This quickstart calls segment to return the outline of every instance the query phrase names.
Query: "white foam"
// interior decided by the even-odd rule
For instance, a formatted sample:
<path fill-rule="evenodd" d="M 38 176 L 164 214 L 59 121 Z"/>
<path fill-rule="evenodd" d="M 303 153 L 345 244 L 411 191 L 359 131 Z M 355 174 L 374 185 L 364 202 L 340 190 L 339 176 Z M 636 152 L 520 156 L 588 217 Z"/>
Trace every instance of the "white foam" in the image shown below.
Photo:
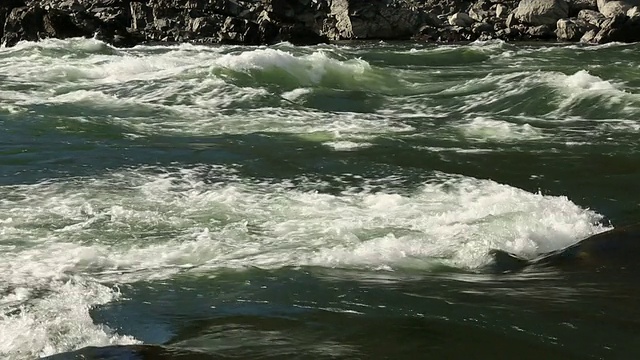
<path fill-rule="evenodd" d="M 529 140 L 541 138 L 542 134 L 540 130 L 528 124 L 516 124 L 505 121 L 490 119 L 482 117 L 474 117 L 471 121 L 460 126 L 462 132 L 465 136 L 482 141 L 492 140 L 497 141 Z"/>
<path fill-rule="evenodd" d="M 635 120 L 621 119 L 610 119 L 608 121 L 598 125 L 598 128 L 604 131 L 630 132 L 640 132 L 640 121 Z"/>
<path fill-rule="evenodd" d="M 285 92 L 280 96 L 285 99 L 291 101 L 293 101 L 299 98 L 312 92 L 312 89 L 308 88 L 298 88 L 293 90 Z"/>
<path fill-rule="evenodd" d="M 409 194 L 355 192 L 340 196 L 297 191 L 284 184 L 254 186 L 249 184 L 208 185 L 192 179 L 190 172 L 152 177 L 135 172 L 124 177 L 145 181 L 121 198 L 99 190 L 108 183 L 119 188 L 132 185 L 112 184 L 115 179 L 79 185 L 86 188 L 83 192 L 72 194 L 54 185 L 25 188 L 21 191 L 28 202 L 3 205 L 12 218 L 11 227 L 19 229 L 26 224 L 41 224 L 37 230 L 25 230 L 23 236 L 39 246 L 14 256 L 43 257 L 37 262 L 43 266 L 42 270 L 24 269 L 16 262 L 10 260 L 11 271 L 40 277 L 49 272 L 57 273 L 116 270 L 125 272 L 176 266 L 254 266 L 277 267 L 290 265 L 321 264 L 326 254 L 370 248 L 382 253 L 376 260 L 369 257 L 340 258 L 345 266 L 352 264 L 376 266 L 394 264 L 384 259 L 399 259 L 406 256 L 429 257 L 443 257 L 465 267 L 477 267 L 492 246 L 526 254 L 558 248 L 601 229 L 595 223 L 599 217 L 593 212 L 579 208 L 565 198 L 539 195 L 489 181 L 460 178 L 425 184 L 419 191 Z M 58 225 L 50 231 L 45 230 L 53 220 Z M 97 239 L 101 242 L 81 246 Z M 394 244 L 385 251 L 386 243 Z M 332 259 L 324 265 L 336 264 Z"/>
<path fill-rule="evenodd" d="M 563 247 L 589 235 L 605 229 L 597 223 L 601 217 L 592 211 L 580 208 L 564 197 L 544 196 L 486 180 L 441 175 L 408 193 L 372 191 L 381 184 L 394 184 L 398 179 L 384 179 L 335 195 L 302 190 L 319 186 L 313 182 L 254 183 L 241 180 L 232 170 L 221 167 L 189 169 L 162 169 L 146 168 L 115 172 L 96 179 L 73 179 L 38 184 L 0 187 L 0 286 L 0 354 L 17 359 L 26 348 L 32 357 L 88 346 L 136 342 L 132 337 L 118 335 L 106 327 L 94 325 L 88 312 L 89 308 L 118 298 L 118 291 L 100 284 L 107 282 L 122 283 L 167 278 L 184 271 L 196 272 L 227 268 L 303 266 L 307 265 L 388 271 L 407 267 L 428 270 L 434 263 L 473 269 L 489 263 L 488 250 L 495 248 L 529 256 Z M 214 183 L 204 181 L 203 174 L 219 179 Z M 10 246 L 18 240 L 21 246 Z"/>
<path fill-rule="evenodd" d="M 11 293 L 0 300 L 0 354 L 4 359 L 15 360 L 40 357 L 73 350 L 81 347 L 140 343 L 132 337 L 118 335 L 106 326 L 95 325 L 89 314 L 90 307 L 111 301 L 117 296 L 117 292 L 96 283 L 85 283 L 81 280 L 71 279 L 65 282 L 55 281 L 48 284 L 46 288 L 32 289 L 33 284 L 26 284 L 30 288 L 17 288 Z M 30 297 L 33 290 L 43 292 Z M 19 302 L 17 306 L 10 301 Z"/>
<path fill-rule="evenodd" d="M 294 83 L 291 89 L 284 87 L 281 95 L 261 86 L 283 78 L 266 74 L 273 69 L 279 69 L 304 83 L 328 82 L 331 86 L 360 87 L 372 80 L 376 86 L 383 79 L 370 70 L 370 66 L 362 60 L 338 60 L 327 55 L 328 50 L 316 51 L 295 55 L 280 49 L 262 48 L 248 50 L 234 47 L 203 47 L 184 45 L 159 48 L 143 46 L 106 54 L 100 51 L 85 53 L 80 57 L 61 57 L 55 53 L 47 53 L 42 49 L 72 51 L 101 44 L 95 40 L 75 41 L 46 40 L 41 43 L 27 43 L 19 45 L 17 53 L 0 61 L 0 76 L 9 80 L 6 84 L 14 83 L 29 86 L 31 90 L 18 92 L 0 90 L 0 95 L 7 104 L 0 105 L 0 110 L 9 112 L 26 111 L 34 105 L 67 104 L 89 109 L 91 120 L 81 113 L 69 121 L 102 121 L 113 122 L 125 128 L 128 133 L 140 136 L 159 134 L 186 134 L 190 136 L 266 132 L 303 134 L 323 132 L 335 134 L 334 141 L 353 141 L 353 136 L 373 138 L 382 133 L 410 131 L 411 127 L 386 116 L 343 112 L 328 117 L 324 111 L 304 108 L 304 104 L 286 107 L 276 106 L 285 99 L 294 102 L 310 92 L 310 88 Z M 265 72 L 265 82 L 242 86 L 215 73 L 223 68 L 241 73 L 254 70 Z M 104 110 L 107 118 L 100 118 L 96 109 Z M 272 106 L 255 105 L 272 101 Z M 230 110 L 222 116 L 221 110 Z"/>
<path fill-rule="evenodd" d="M 608 90 L 616 90 L 616 86 L 610 82 L 602 79 L 596 76 L 590 74 L 585 70 L 580 70 L 574 74 L 565 76 L 563 80 L 565 85 L 573 90 L 577 89 L 580 90 L 593 90 L 597 91 Z"/>
<path fill-rule="evenodd" d="M 302 56 L 296 56 L 291 53 L 277 49 L 268 48 L 242 52 L 226 54 L 215 60 L 216 66 L 236 71 L 265 70 L 278 69 L 296 79 L 297 84 L 304 87 L 321 84 L 327 76 L 341 77 L 340 81 L 346 86 L 349 82 L 366 81 L 372 78 L 371 67 L 365 60 L 357 59 L 342 61 L 331 58 L 323 51 L 318 51 Z"/>
<path fill-rule="evenodd" d="M 364 142 L 342 141 L 335 141 L 331 142 L 327 142 L 323 144 L 328 146 L 338 151 L 352 151 L 357 149 L 364 148 L 372 146 L 371 143 Z"/>

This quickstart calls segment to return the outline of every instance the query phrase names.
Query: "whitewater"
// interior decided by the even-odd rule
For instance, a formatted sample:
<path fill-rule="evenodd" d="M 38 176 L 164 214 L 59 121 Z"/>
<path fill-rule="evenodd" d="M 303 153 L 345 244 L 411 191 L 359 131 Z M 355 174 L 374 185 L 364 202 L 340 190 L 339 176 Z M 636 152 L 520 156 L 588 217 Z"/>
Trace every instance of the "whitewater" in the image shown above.
<path fill-rule="evenodd" d="M 360 358 L 408 357 L 429 354 L 438 357 L 475 355 L 490 359 L 493 346 L 510 343 L 504 352 L 511 357 L 529 350 L 530 358 L 633 358 L 638 351 L 631 346 L 640 323 L 632 318 L 637 287 L 623 280 L 634 276 L 627 272 L 605 279 L 589 273 L 570 275 L 546 269 L 514 274 L 489 274 L 493 250 L 503 250 L 527 259 L 565 247 L 590 236 L 637 221 L 639 200 L 636 185 L 640 177 L 640 89 L 638 45 L 602 45 L 510 44 L 499 41 L 454 45 L 369 42 L 298 47 L 285 43 L 269 47 L 160 45 L 118 49 L 91 38 L 27 42 L 0 51 L 0 356 L 5 359 L 115 357 L 195 359 L 238 354 L 250 358 Z M 595 310 L 621 299 L 617 306 L 594 315 Z M 385 326 L 404 336 L 385 336 Z M 609 329 L 599 338 L 593 329 Z"/>

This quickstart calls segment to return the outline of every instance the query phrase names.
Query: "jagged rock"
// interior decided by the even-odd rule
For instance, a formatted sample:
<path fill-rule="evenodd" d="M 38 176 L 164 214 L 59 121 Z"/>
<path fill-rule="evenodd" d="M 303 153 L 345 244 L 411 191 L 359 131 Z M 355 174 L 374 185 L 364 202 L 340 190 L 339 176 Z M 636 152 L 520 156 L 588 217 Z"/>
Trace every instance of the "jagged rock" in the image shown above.
<path fill-rule="evenodd" d="M 292 25 L 288 26 L 282 26 L 279 32 L 277 39 L 279 41 L 285 41 L 291 43 L 295 45 L 310 45 L 322 43 L 326 43 L 328 39 L 326 37 L 315 32 L 310 29 L 300 25 Z M 269 43 L 275 42 L 272 39 Z"/>
<path fill-rule="evenodd" d="M 626 13 L 630 9 L 635 6 L 640 6 L 640 0 L 597 0 L 597 8 L 601 13 L 607 17 L 611 17 L 619 13 Z"/>
<path fill-rule="evenodd" d="M 405 2 L 372 1 L 368 0 L 332 0 L 330 16 L 335 19 L 335 34 L 327 34 L 335 40 L 342 39 L 408 39 L 419 30 L 421 26 L 425 24 L 426 12 L 413 9 Z"/>
<path fill-rule="evenodd" d="M 598 32 L 598 30 L 597 29 L 593 29 L 588 31 L 581 37 L 580 42 L 583 43 L 594 43 L 594 40 Z"/>
<path fill-rule="evenodd" d="M 495 34 L 497 38 L 505 40 L 518 40 L 522 37 L 522 33 L 521 32 L 518 28 L 514 27 L 510 27 L 503 29 L 496 32 Z"/>
<path fill-rule="evenodd" d="M 423 25 L 414 36 L 413 38 L 414 40 L 429 41 L 438 41 L 438 27 L 437 27 L 430 25 Z"/>
<path fill-rule="evenodd" d="M 41 7 L 28 7 L 24 6 L 22 7 L 13 8 L 6 18 L 4 26 L 4 34 L 1 42 L 7 46 L 12 46 L 21 40 L 36 41 L 40 39 L 40 34 L 43 30 L 43 20 L 45 12 Z"/>
<path fill-rule="evenodd" d="M 597 0 L 567 0 L 569 6 L 569 10 L 568 17 L 575 17 L 582 10 L 598 10 L 597 4 Z"/>
<path fill-rule="evenodd" d="M 420 28 L 414 39 L 427 41 L 444 42 L 454 42 L 475 40 L 478 36 L 470 31 L 470 29 L 458 26 L 451 26 L 437 27 L 429 25 L 426 25 Z"/>
<path fill-rule="evenodd" d="M 555 26 L 557 20 L 568 17 L 569 6 L 565 0 L 522 0 L 516 9 L 515 16 L 520 22 L 536 26 L 539 25 L 544 25 Z"/>
<path fill-rule="evenodd" d="M 495 11 L 496 10 L 492 9 L 493 4 L 487 0 L 479 0 L 469 8 L 468 15 L 475 20 L 481 22 L 489 19 L 490 17 L 495 16 Z"/>
<path fill-rule="evenodd" d="M 223 43 L 240 44 L 259 44 L 260 37 L 259 26 L 255 23 L 244 19 L 232 17 L 227 17 L 220 31 L 221 40 Z"/>
<path fill-rule="evenodd" d="M 465 13 L 460 13 L 460 12 L 450 16 L 448 19 L 449 24 L 453 26 L 470 27 L 475 21 L 475 20 Z"/>
<path fill-rule="evenodd" d="M 130 3 L 129 9 L 131 18 L 131 23 L 130 27 L 135 31 L 141 31 L 146 27 L 148 23 L 153 21 L 152 18 L 152 13 L 148 7 L 145 2 L 139 2 L 135 1 Z"/>
<path fill-rule="evenodd" d="M 494 33 L 494 29 L 492 25 L 486 22 L 475 22 L 471 27 L 471 32 L 476 35 L 480 36 L 484 34 L 486 35 L 490 35 Z"/>
<path fill-rule="evenodd" d="M 91 33 L 84 33 L 74 22 L 69 14 L 60 10 L 54 9 L 50 9 L 43 18 L 43 29 L 48 37 L 58 38 L 62 39 L 70 37 L 75 37 L 80 35 L 85 36 L 91 36 Z"/>
<path fill-rule="evenodd" d="M 583 20 L 574 18 L 569 19 L 562 19 L 558 20 L 556 30 L 557 39 L 561 41 L 576 41 L 580 40 L 587 31 L 597 28 L 595 26 L 590 24 Z"/>
<path fill-rule="evenodd" d="M 600 25 L 606 18 L 604 15 L 596 11 L 592 10 L 581 10 L 578 14 L 577 18 L 584 21 L 597 27 L 600 27 Z"/>
<path fill-rule="evenodd" d="M 438 41 L 445 42 L 451 42 L 470 41 L 475 40 L 475 37 L 468 28 L 463 27 L 459 26 L 450 26 L 440 29 L 439 28 L 440 36 L 440 40 Z"/>
<path fill-rule="evenodd" d="M 611 1 L 604 3 L 600 8 L 599 6 L 599 11 L 606 17 L 612 17 L 619 14 L 626 14 L 627 10 L 631 8 L 630 4 L 623 1 Z"/>
<path fill-rule="evenodd" d="M 518 21 L 514 13 L 513 12 L 508 15 L 505 23 L 507 28 L 513 27 L 514 26 L 518 24 Z"/>
<path fill-rule="evenodd" d="M 520 0 L 447 0 L 145 0 L 0 0 L 0 39 L 10 47 L 21 40 L 36 41 L 45 37 L 92 36 L 118 46 L 132 46 L 144 42 L 171 41 L 205 43 L 269 44 L 284 41 L 300 44 L 314 44 L 328 40 L 357 39 L 408 39 L 412 37 L 441 42 L 496 38 L 510 40 L 547 38 L 554 35 L 563 40 L 576 41 L 581 35 L 581 41 L 599 42 L 614 41 L 639 41 L 638 10 L 639 0 Z M 611 14 L 615 20 L 607 20 L 596 9 L 604 9 L 604 14 Z M 592 26 L 601 26 L 593 35 Z"/>
<path fill-rule="evenodd" d="M 508 15 L 508 7 L 502 4 L 497 4 L 495 8 L 495 13 L 498 18 L 506 18 Z"/>
<path fill-rule="evenodd" d="M 539 26 L 534 26 L 527 29 L 526 33 L 530 38 L 535 39 L 544 40 L 551 39 L 555 37 L 555 34 L 551 27 L 547 25 L 537 25 Z"/>
<path fill-rule="evenodd" d="M 216 14 L 217 15 L 205 17 L 198 17 L 189 19 L 189 22 L 186 27 L 187 31 L 198 34 L 199 36 L 208 37 L 208 38 L 213 37 L 221 30 L 221 22 L 225 16 Z"/>
<path fill-rule="evenodd" d="M 640 41 L 640 16 L 630 17 L 632 18 L 627 17 L 626 14 L 618 14 L 613 17 L 606 19 L 601 25 L 600 31 L 595 36 L 592 41 L 596 43 L 621 42 L 636 42 Z"/>
<path fill-rule="evenodd" d="M 627 11 L 626 15 L 631 18 L 631 17 L 640 16 L 640 9 L 638 6 L 634 6 Z"/>

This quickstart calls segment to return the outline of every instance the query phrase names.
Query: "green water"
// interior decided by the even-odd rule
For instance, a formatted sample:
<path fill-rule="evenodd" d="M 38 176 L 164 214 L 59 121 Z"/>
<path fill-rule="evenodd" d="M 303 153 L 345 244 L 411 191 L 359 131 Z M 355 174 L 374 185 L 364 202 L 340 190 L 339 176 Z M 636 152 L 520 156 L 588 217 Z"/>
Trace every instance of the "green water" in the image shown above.
<path fill-rule="evenodd" d="M 492 42 L 450 46 L 413 43 L 355 43 L 306 47 L 238 47 L 158 46 L 115 49 L 94 40 L 74 39 L 25 43 L 0 50 L 0 356 L 9 359 L 28 359 L 53 355 L 52 359 L 202 359 L 225 358 L 302 359 L 497 358 L 636 359 L 640 330 L 636 269 L 532 269 L 508 274 L 492 273 L 490 250 L 502 249 L 526 258 L 562 248 L 604 230 L 638 222 L 640 198 L 636 187 L 640 177 L 640 46 L 634 45 L 578 46 Z"/>

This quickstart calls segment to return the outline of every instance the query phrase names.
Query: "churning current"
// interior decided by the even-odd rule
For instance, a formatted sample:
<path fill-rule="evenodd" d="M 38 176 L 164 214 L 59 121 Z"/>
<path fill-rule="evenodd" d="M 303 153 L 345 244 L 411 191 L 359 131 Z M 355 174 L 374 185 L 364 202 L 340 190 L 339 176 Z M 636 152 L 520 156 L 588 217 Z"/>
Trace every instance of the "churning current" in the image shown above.
<path fill-rule="evenodd" d="M 298 47 L 286 44 L 264 47 L 174 45 L 117 49 L 93 39 L 47 40 L 0 49 L 0 357 L 11 360 L 40 358 L 202 359 L 236 356 L 257 359 L 509 358 L 532 359 L 637 358 L 640 327 L 638 272 L 626 268 L 604 274 L 596 270 L 529 269 L 505 274 L 488 272 L 494 248 L 529 260 L 601 232 L 636 222 L 640 214 L 640 45 L 613 44 L 597 46 L 479 42 L 463 45 L 370 42 Z"/>

